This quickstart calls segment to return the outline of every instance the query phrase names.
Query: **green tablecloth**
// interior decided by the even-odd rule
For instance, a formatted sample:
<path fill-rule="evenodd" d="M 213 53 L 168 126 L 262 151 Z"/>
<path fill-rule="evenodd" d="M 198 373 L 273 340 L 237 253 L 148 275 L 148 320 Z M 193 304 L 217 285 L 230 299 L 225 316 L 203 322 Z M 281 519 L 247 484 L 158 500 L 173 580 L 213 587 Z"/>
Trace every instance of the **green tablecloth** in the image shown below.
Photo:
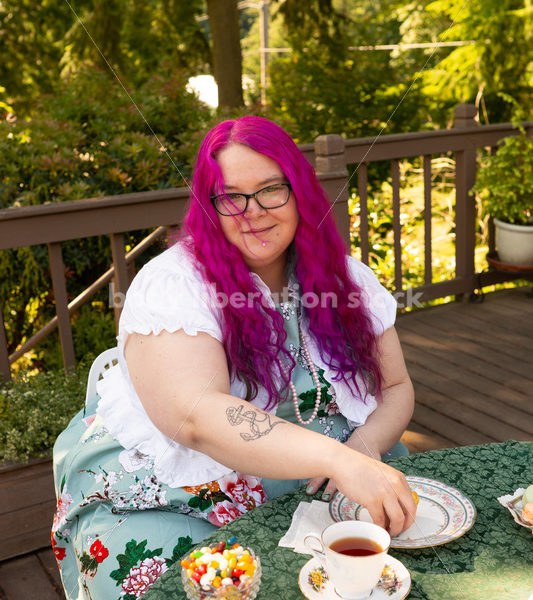
<path fill-rule="evenodd" d="M 533 536 L 529 530 L 516 524 L 507 510 L 498 503 L 497 497 L 514 492 L 516 488 L 533 484 L 533 443 L 509 441 L 504 443 L 432 451 L 392 460 L 388 463 L 409 475 L 419 475 L 437 480 L 458 488 L 474 502 L 478 512 L 474 527 L 462 537 L 445 545 L 419 550 L 390 550 L 390 554 L 402 561 L 411 573 L 413 583 L 408 600 L 528 600 L 533 591 Z M 290 525 L 292 515 L 300 501 L 309 501 L 303 490 L 295 490 L 258 508 L 223 528 L 206 539 L 205 544 L 235 536 L 258 552 L 263 566 L 262 586 L 256 600 L 290 600 L 303 598 L 297 583 L 297 574 L 311 556 L 294 553 L 291 549 L 278 547 L 278 542 Z M 146 600 L 181 600 L 186 598 L 181 581 L 180 564 L 176 563 L 145 595 Z"/>

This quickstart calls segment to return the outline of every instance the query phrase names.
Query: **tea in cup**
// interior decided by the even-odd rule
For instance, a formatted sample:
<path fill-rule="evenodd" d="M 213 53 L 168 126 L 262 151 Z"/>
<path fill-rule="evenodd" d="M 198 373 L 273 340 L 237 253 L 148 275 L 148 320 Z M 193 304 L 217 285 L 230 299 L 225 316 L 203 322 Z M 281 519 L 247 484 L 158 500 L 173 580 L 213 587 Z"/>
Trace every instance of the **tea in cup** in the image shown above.
<path fill-rule="evenodd" d="M 389 533 L 381 527 L 372 523 L 357 521 L 343 521 L 328 526 L 320 535 L 312 533 L 305 537 L 304 543 L 323 564 L 338 595 L 345 600 L 367 600 L 379 580 L 384 567 L 391 540 Z"/>

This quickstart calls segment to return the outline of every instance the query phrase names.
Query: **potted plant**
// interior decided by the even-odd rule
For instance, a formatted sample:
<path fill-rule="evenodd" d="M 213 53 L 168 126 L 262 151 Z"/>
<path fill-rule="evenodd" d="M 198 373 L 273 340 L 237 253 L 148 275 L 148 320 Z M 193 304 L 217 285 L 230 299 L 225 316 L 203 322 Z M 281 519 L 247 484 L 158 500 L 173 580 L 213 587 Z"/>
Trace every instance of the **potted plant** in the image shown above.
<path fill-rule="evenodd" d="M 533 137 L 528 136 L 523 125 L 518 125 L 519 134 L 502 139 L 495 154 L 485 157 L 477 173 L 477 179 L 473 191 L 477 192 L 482 202 L 483 215 L 493 216 L 495 227 L 496 248 L 500 262 L 512 265 L 533 265 Z"/>

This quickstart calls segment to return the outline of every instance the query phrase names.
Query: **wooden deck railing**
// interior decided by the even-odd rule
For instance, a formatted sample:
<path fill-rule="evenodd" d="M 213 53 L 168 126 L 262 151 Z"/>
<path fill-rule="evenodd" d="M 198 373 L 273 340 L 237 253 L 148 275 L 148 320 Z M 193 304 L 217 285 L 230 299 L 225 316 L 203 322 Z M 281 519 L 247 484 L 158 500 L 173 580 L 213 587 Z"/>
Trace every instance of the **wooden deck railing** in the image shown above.
<path fill-rule="evenodd" d="M 476 177 L 476 153 L 479 148 L 495 146 L 502 137 L 515 134 L 517 129 L 510 124 L 479 126 L 475 120 L 476 110 L 473 105 L 459 105 L 455 112 L 455 123 L 452 129 L 420 132 L 347 140 L 338 135 L 319 136 L 314 143 L 300 146 L 307 159 L 315 168 L 321 182 L 332 201 L 335 218 L 345 239 L 350 241 L 350 219 L 348 209 L 349 183 L 347 165 L 357 164 L 357 184 L 360 201 L 360 235 L 362 261 L 368 262 L 368 213 L 367 166 L 370 162 L 387 160 L 391 163 L 396 297 L 401 300 L 403 295 L 420 293 L 420 301 L 468 293 L 479 287 L 515 278 L 515 275 L 496 272 L 476 273 L 474 265 L 476 205 L 470 191 Z M 10 365 L 58 326 L 65 368 L 75 365 L 70 315 L 113 278 L 115 292 L 125 294 L 131 279 L 130 265 L 152 243 L 171 228 L 179 227 L 185 211 L 190 189 L 183 187 L 170 189 L 66 202 L 56 204 L 0 210 L 0 250 L 47 243 L 57 316 L 10 355 L 2 316 L 0 311 L 0 373 L 10 379 Z M 401 203 L 399 162 L 402 158 L 423 157 L 425 217 L 425 281 L 422 286 L 408 290 L 402 288 L 401 237 L 400 212 Z M 456 265 L 455 277 L 445 281 L 432 282 L 431 217 L 431 158 L 433 154 L 454 153 L 456 166 L 455 243 Z M 109 235 L 114 265 L 80 295 L 69 303 L 61 247 L 63 241 L 101 235 Z M 154 228 L 154 232 L 130 252 L 125 253 L 123 236 L 124 232 Z M 533 122 L 526 122 L 525 126 L 529 134 L 533 134 Z M 114 315 L 117 321 L 121 310 L 117 308 Z"/>

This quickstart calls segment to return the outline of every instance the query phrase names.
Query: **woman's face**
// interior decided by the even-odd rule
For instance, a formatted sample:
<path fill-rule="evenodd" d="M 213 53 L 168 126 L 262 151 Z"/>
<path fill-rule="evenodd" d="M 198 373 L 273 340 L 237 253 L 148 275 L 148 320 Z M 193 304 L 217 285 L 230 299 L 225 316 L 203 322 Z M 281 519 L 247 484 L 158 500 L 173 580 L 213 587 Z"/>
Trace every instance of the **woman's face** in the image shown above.
<path fill-rule="evenodd" d="M 218 215 L 224 234 L 229 241 L 239 248 L 249 269 L 261 275 L 267 273 L 269 269 L 284 267 L 286 258 L 286 250 L 294 238 L 298 223 L 298 215 L 295 198 L 291 192 L 288 202 L 282 206 L 272 209 L 264 209 L 259 206 L 254 198 L 250 198 L 245 213 L 235 216 Z M 219 152 L 217 158 L 224 180 L 224 191 L 228 193 L 253 193 L 271 184 L 286 183 L 287 180 L 278 164 L 273 160 L 241 144 L 231 144 Z"/>

